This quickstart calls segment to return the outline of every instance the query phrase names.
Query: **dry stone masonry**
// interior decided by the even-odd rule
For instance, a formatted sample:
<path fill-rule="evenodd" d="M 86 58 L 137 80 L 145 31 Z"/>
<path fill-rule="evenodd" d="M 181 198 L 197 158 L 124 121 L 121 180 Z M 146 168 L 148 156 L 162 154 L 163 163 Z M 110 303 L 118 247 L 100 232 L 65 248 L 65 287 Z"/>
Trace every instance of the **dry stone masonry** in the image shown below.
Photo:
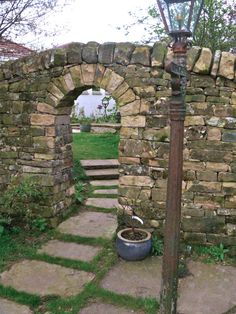
<path fill-rule="evenodd" d="M 173 58 L 170 50 L 162 43 L 155 43 L 153 47 L 128 43 L 109 43 L 101 44 L 90 42 L 86 44 L 74 43 L 17 60 L 5 63 L 0 68 L 0 190 L 4 190 L 15 176 L 33 176 L 50 195 L 50 202 L 41 205 L 39 214 L 51 219 L 58 217 L 67 210 L 72 201 L 74 191 L 72 173 L 72 136 L 70 122 L 70 115 L 74 100 L 85 90 L 94 86 L 106 89 L 118 103 L 121 116 L 121 123 L 119 153 L 120 168 L 119 197 L 120 207 L 118 213 L 121 221 L 126 218 L 126 205 L 131 205 L 140 216 L 144 217 L 146 225 L 161 231 L 164 222 L 169 141 L 168 105 L 167 100 L 170 95 L 170 75 L 164 71 L 164 66 Z M 192 47 L 188 53 L 188 69 L 191 73 L 187 89 L 186 103 L 187 111 L 185 126 L 182 235 L 185 240 L 193 242 L 234 244 L 236 240 L 236 157 L 235 153 L 236 141 L 236 101 L 235 54 L 217 51 L 214 55 L 208 48 Z"/>

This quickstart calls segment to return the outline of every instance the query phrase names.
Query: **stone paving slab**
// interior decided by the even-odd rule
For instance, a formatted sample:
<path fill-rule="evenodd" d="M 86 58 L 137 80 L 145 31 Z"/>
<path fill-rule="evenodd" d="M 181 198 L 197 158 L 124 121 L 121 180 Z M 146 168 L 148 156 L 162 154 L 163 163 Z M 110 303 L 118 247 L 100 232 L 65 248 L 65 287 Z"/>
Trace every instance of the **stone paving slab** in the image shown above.
<path fill-rule="evenodd" d="M 44 254 L 43 253 L 47 254 L 51 256 L 65 258 L 75 260 L 80 260 L 90 262 L 102 249 L 101 247 L 97 247 L 88 245 L 78 244 L 70 242 L 65 242 L 56 240 L 52 240 L 48 242 L 42 247 L 42 248 L 38 250 L 38 253 Z"/>
<path fill-rule="evenodd" d="M 149 257 L 142 261 L 128 262 L 121 259 L 117 265 L 116 265 L 110 270 L 101 283 L 102 288 L 121 294 L 128 294 L 134 297 L 153 297 L 158 298 L 160 293 L 161 281 L 161 259 L 158 257 Z"/>
<path fill-rule="evenodd" d="M 92 193 L 97 194 L 104 194 L 102 195 L 106 194 L 110 195 L 111 194 L 115 195 L 118 194 L 118 190 L 116 189 L 99 189 L 97 190 L 96 190 Z"/>
<path fill-rule="evenodd" d="M 81 236 L 88 237 L 100 237 L 108 239 L 112 239 L 117 227 L 117 216 L 111 213 L 107 213 L 88 211 L 90 212 L 81 212 L 78 216 L 72 217 L 61 223 L 58 227 L 58 231 L 62 233 Z"/>
<path fill-rule="evenodd" d="M 30 309 L 30 308 L 24 305 L 21 305 L 14 302 L 6 299 L 0 298 L 0 314 L 33 314 L 33 313 Z"/>
<path fill-rule="evenodd" d="M 88 169 L 105 168 L 117 168 L 119 165 L 119 161 L 116 159 L 98 159 L 96 160 L 80 160 L 81 164 L 84 167 L 82 168 Z"/>
<path fill-rule="evenodd" d="M 199 262 L 189 261 L 188 268 L 191 275 L 179 280 L 178 301 L 178 314 L 221 314 L 226 313 L 235 314 L 236 312 L 227 312 L 236 306 L 236 268 L 231 266 L 227 266 L 212 264 L 204 264 Z M 159 299 L 161 284 L 161 258 L 153 257 L 149 257 L 144 260 L 137 262 L 127 262 L 122 260 L 110 270 L 101 283 L 103 288 L 119 294 L 129 294 L 135 297 L 153 297 Z"/>
<path fill-rule="evenodd" d="M 180 280 L 179 289 L 178 309 L 181 314 L 192 314 L 194 308 L 194 314 L 221 314 L 233 308 L 236 304 L 236 269 L 235 267 L 212 264 L 205 264 L 198 262 L 190 261 L 188 264 L 188 268 L 192 276 L 189 276 Z"/>
<path fill-rule="evenodd" d="M 119 182 L 119 180 L 114 179 L 112 180 L 94 180 L 90 181 L 90 184 L 93 186 L 118 186 Z"/>
<path fill-rule="evenodd" d="M 94 169 L 90 170 L 85 170 L 85 175 L 91 179 L 117 179 L 119 177 L 119 173 L 118 169 Z"/>
<path fill-rule="evenodd" d="M 115 198 L 88 198 L 85 203 L 86 206 L 91 206 L 101 208 L 105 208 L 109 209 L 116 208 L 119 204 L 117 199 Z"/>
<path fill-rule="evenodd" d="M 75 295 L 79 293 L 83 290 L 84 285 L 94 279 L 95 275 L 88 272 L 75 270 L 70 268 L 63 267 L 61 266 L 40 261 L 30 260 L 25 260 L 20 262 L 13 265 L 9 271 L 6 271 L 0 274 L 0 283 L 5 286 L 9 286 L 17 290 L 26 292 L 32 294 L 41 295 L 39 296 L 57 295 L 62 297 L 66 297 Z"/>
<path fill-rule="evenodd" d="M 122 307 L 116 306 L 115 305 L 98 302 L 97 302 L 89 305 L 82 309 L 78 314 L 144 314 L 144 312 L 131 310 L 130 309 L 126 309 Z"/>

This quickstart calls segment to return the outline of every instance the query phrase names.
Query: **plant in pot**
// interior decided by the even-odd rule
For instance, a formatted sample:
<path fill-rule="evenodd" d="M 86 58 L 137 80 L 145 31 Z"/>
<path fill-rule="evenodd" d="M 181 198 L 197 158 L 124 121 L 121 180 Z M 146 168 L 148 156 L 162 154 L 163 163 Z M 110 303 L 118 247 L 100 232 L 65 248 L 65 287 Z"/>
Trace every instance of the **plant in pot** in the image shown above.
<path fill-rule="evenodd" d="M 151 250 L 152 246 L 151 233 L 143 228 L 136 228 L 132 222 L 132 226 L 121 230 L 117 233 L 116 244 L 116 248 L 119 256 L 128 261 L 134 261 L 141 260 L 148 256 Z M 143 220 L 132 212 L 131 217 L 132 221 L 136 220 L 143 225 Z"/>
<path fill-rule="evenodd" d="M 89 117 L 81 117 L 83 118 L 79 118 L 80 130 L 82 132 L 90 132 L 91 130 L 91 125 L 92 119 Z"/>

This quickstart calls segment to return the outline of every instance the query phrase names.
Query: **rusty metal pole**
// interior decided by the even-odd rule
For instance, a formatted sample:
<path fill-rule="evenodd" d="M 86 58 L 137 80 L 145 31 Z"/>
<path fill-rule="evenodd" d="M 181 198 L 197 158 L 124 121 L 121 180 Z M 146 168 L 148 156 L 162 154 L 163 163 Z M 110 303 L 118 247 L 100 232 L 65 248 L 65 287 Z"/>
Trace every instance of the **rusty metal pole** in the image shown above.
<path fill-rule="evenodd" d="M 169 160 L 168 177 L 167 190 L 166 213 L 164 239 L 164 250 L 162 272 L 162 280 L 161 297 L 160 314 L 176 314 L 177 308 L 178 275 L 179 253 L 180 232 L 181 212 L 182 177 L 183 167 L 183 147 L 184 131 L 185 107 L 185 86 L 186 78 L 182 77 L 179 75 L 171 73 L 171 79 L 172 95 L 170 103 L 170 143 Z M 187 48 L 186 42 L 178 41 L 173 44 L 174 60 L 175 63 L 186 69 L 186 54 Z"/>

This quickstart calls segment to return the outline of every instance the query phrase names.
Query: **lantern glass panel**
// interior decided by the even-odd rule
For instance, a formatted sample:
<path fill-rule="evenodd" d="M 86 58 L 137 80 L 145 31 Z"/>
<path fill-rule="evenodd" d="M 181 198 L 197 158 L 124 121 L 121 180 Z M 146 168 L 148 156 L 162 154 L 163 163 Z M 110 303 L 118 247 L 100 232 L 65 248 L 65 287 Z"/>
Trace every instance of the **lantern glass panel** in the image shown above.
<path fill-rule="evenodd" d="M 191 32 L 193 34 L 195 30 L 197 21 L 198 21 L 202 6 L 203 0 L 159 0 L 160 5 L 163 11 L 168 29 L 168 32 L 183 31 Z"/>

